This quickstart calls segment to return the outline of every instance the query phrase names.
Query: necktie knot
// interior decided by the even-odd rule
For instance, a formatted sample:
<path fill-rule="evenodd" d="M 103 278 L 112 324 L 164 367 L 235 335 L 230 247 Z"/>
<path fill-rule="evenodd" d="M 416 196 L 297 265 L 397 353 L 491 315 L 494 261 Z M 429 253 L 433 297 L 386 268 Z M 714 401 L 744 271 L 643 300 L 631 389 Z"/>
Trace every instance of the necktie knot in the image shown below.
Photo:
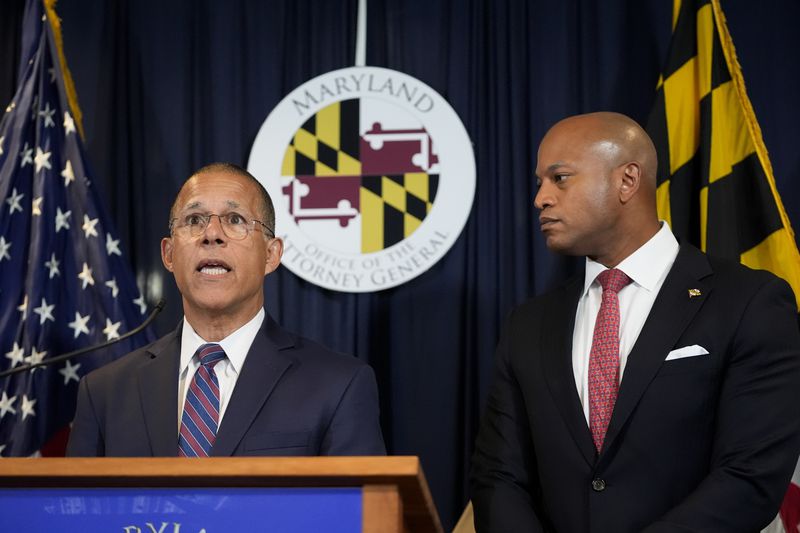
<path fill-rule="evenodd" d="M 208 343 L 200 346 L 195 353 L 195 355 L 203 366 L 211 370 L 220 361 L 226 357 L 226 355 L 223 349 L 219 344 L 213 343 Z"/>
<path fill-rule="evenodd" d="M 603 289 L 603 292 L 610 291 L 614 293 L 618 293 L 623 288 L 633 281 L 623 272 L 617 269 L 609 269 L 600 273 L 596 278 Z"/>

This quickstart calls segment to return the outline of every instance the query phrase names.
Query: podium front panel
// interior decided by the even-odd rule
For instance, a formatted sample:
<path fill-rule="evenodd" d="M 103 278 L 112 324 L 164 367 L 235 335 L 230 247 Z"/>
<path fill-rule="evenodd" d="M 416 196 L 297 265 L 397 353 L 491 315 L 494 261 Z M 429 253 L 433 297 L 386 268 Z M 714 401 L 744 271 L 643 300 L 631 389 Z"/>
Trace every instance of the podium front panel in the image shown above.
<path fill-rule="evenodd" d="M 85 533 L 195 533 L 250 532 L 315 533 L 322 531 L 334 533 L 360 533 L 362 529 L 362 491 L 358 488 L 224 488 L 33 488 L 0 490 L 0 510 L 4 530 L 33 532 L 78 531 Z"/>

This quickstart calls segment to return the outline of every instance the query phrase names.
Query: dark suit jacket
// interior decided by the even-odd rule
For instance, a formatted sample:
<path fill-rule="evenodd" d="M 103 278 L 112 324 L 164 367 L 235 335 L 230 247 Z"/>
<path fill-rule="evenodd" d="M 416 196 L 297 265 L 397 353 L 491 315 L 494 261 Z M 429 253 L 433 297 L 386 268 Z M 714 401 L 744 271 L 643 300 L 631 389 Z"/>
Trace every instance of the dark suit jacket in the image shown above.
<path fill-rule="evenodd" d="M 268 314 L 251 346 L 222 420 L 212 452 L 213 456 L 251 455 L 268 456 L 349 455 L 384 455 L 385 449 L 379 425 L 378 395 L 374 375 L 370 367 L 353 357 L 335 353 L 319 345 L 284 331 Z M 80 381 L 76 414 L 66 453 L 73 456 L 178 456 L 178 378 L 181 326 L 176 331 L 89 374 Z"/>
<path fill-rule="evenodd" d="M 471 480 L 477 530 L 485 533 L 554 531 L 559 533 L 692 532 L 757 532 L 775 517 L 800 451 L 800 341 L 794 296 L 786 283 L 767 272 L 750 270 L 732 262 L 712 260 L 691 246 L 682 246 L 628 359 L 602 453 L 596 454 L 576 389 L 572 365 L 571 344 L 576 307 L 583 285 L 582 278 L 518 307 L 509 318 L 497 350 L 494 376 L 476 445 Z M 664 361 L 670 350 L 697 344 L 709 350 L 709 355 Z M 689 289 L 698 289 L 701 294 L 690 298 Z"/>

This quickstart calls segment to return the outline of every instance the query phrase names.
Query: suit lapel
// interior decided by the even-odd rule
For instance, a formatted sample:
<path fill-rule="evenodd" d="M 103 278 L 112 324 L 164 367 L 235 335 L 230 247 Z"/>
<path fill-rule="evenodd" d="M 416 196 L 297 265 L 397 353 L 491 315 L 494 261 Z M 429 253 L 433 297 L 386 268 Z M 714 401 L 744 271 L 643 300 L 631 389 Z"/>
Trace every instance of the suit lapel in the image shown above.
<path fill-rule="evenodd" d="M 148 352 L 151 358 L 137 370 L 140 399 L 153 456 L 178 456 L 178 414 L 177 409 L 178 395 L 178 369 L 180 357 L 180 339 L 181 325 L 177 329 L 155 343 Z"/>
<path fill-rule="evenodd" d="M 581 276 L 576 276 L 560 291 L 554 295 L 552 309 L 544 313 L 542 350 L 545 378 L 556 403 L 568 428 L 587 463 L 591 466 L 595 460 L 595 449 L 576 387 L 572 361 L 572 341 L 576 309 L 583 285 Z"/>
<path fill-rule="evenodd" d="M 682 245 L 675 262 L 662 286 L 639 336 L 628 357 L 617 399 L 605 439 L 603 451 L 609 450 L 652 380 L 662 365 L 666 356 L 702 306 L 712 289 L 700 280 L 713 272 L 704 254 L 692 246 Z M 689 289 L 698 289 L 701 294 L 689 296 Z"/>
<path fill-rule="evenodd" d="M 211 452 L 211 456 L 230 456 L 237 447 L 282 376 L 293 363 L 290 357 L 280 351 L 293 346 L 292 338 L 267 314 L 264 323 L 255 338 L 246 358 L 218 431 L 217 438 Z"/>

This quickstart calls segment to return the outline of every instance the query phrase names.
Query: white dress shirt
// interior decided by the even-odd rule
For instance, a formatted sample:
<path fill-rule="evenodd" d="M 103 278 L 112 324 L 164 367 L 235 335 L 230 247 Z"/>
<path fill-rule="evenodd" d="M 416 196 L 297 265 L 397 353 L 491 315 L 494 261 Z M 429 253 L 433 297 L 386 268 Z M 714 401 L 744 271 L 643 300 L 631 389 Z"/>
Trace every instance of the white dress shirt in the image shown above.
<path fill-rule="evenodd" d="M 678 254 L 679 245 L 666 222 L 662 222 L 661 229 L 648 241 L 615 267 L 623 272 L 633 281 L 618 292 L 620 313 L 620 380 L 622 377 L 628 356 L 639 335 L 662 285 Z M 602 301 L 602 288 L 596 278 L 602 271 L 607 270 L 606 266 L 587 258 L 585 271 L 584 290 L 578 303 L 573 334 L 572 357 L 574 375 L 577 389 L 587 422 L 589 422 L 589 405 L 588 378 L 589 360 L 596 318 Z"/>
<path fill-rule="evenodd" d="M 221 422 L 242 368 L 248 351 L 265 318 L 265 312 L 263 307 L 253 319 L 217 343 L 221 346 L 227 355 L 213 367 L 219 383 L 220 395 L 220 400 L 218 428 Z M 178 405 L 178 429 L 179 433 L 185 399 L 193 377 L 200 365 L 199 360 L 193 356 L 200 346 L 208 342 L 200 337 L 184 316 L 181 340 Z"/>

